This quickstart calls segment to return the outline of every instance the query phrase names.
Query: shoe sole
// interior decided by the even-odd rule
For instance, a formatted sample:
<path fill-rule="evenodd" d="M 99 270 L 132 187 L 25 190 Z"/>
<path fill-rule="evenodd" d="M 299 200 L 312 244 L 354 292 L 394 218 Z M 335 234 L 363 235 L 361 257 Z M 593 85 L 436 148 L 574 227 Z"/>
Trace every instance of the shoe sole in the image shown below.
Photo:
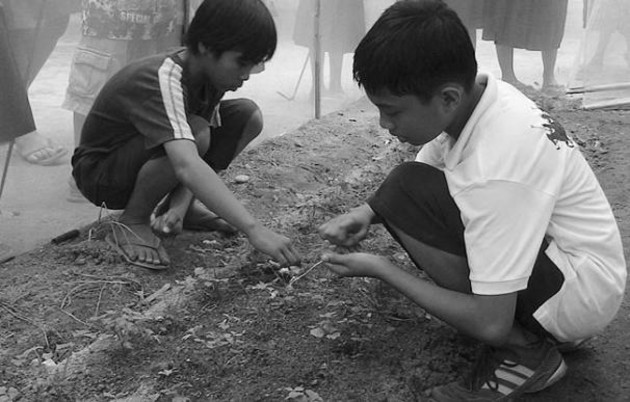
<path fill-rule="evenodd" d="M 564 377 L 568 369 L 568 368 L 564 360 L 565 359 L 561 359 L 560 363 L 551 376 L 542 385 L 529 388 L 523 391 L 525 393 L 533 393 L 538 392 L 547 388 L 554 384 Z"/>

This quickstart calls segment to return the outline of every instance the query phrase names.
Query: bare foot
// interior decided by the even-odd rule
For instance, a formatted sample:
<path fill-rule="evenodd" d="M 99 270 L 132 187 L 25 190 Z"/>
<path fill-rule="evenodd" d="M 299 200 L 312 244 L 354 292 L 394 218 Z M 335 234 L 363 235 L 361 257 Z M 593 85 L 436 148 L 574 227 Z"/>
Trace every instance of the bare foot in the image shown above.
<path fill-rule="evenodd" d="M 561 95 L 565 94 L 566 90 L 566 88 L 565 87 L 554 80 L 547 82 L 543 82 L 542 89 L 541 87 L 542 92 L 548 95 Z"/>
<path fill-rule="evenodd" d="M 503 79 L 503 81 L 509 83 L 520 91 L 526 94 L 535 91 L 534 87 L 530 85 L 528 85 L 516 79 L 509 80 Z"/>
<path fill-rule="evenodd" d="M 55 145 L 36 131 L 30 133 L 17 138 L 15 144 L 20 156 L 28 162 L 32 164 L 46 166 L 54 165 L 62 163 L 61 158 L 66 155 L 68 151 L 63 147 Z"/>

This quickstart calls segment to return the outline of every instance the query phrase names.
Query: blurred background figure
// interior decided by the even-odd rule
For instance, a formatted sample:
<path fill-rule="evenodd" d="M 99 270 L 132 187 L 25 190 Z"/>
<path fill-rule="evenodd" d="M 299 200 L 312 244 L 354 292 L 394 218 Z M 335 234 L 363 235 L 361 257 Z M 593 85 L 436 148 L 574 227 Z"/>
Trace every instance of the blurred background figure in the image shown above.
<path fill-rule="evenodd" d="M 6 23 L 6 16 L 2 5 L 0 2 L 0 87 L 3 89 L 0 92 L 0 143 L 8 142 L 17 137 L 33 132 L 36 128 L 27 94 L 25 82 L 16 62 L 9 39 L 9 32 Z"/>
<path fill-rule="evenodd" d="M 564 35 L 568 4 L 568 0 L 485 0 L 483 23 L 483 40 L 494 41 L 503 80 L 522 90 L 530 91 L 534 88 L 524 84 L 517 79 L 514 69 L 513 57 L 514 49 L 523 49 L 541 52 L 543 65 L 542 90 L 548 93 L 555 93 L 563 91 L 563 87 L 556 82 L 555 71 L 557 53 Z"/>
<path fill-rule="evenodd" d="M 79 0 L 0 0 L 4 10 L 3 23 L 6 29 L 2 32 L 8 36 L 8 43 L 9 49 L 2 49 L 5 53 L 10 51 L 21 75 L 20 81 L 26 90 L 36 77 L 55 47 L 59 39 L 67 29 L 70 15 L 79 10 Z M 46 166 L 61 163 L 63 156 L 67 154 L 67 149 L 56 145 L 36 131 L 34 125 L 32 130 L 26 134 L 18 132 L 5 134 L 15 139 L 15 146 L 20 156 L 30 163 Z M 8 61 L 3 54 L 3 61 Z M 10 130 L 9 126 L 3 130 Z"/>
<path fill-rule="evenodd" d="M 320 31 L 321 61 L 324 66 L 324 54 L 328 55 L 329 69 L 329 81 L 327 86 L 323 84 L 322 89 L 323 95 L 336 96 L 343 95 L 342 81 L 343 59 L 344 55 L 353 52 L 366 31 L 364 5 L 362 0 L 320 0 L 321 7 L 320 12 Z M 300 0 L 297 10 L 293 38 L 296 45 L 310 48 L 309 57 L 311 64 L 311 70 L 313 74 L 313 82 L 315 82 L 314 53 L 315 27 L 314 22 L 317 0 Z"/>
<path fill-rule="evenodd" d="M 587 11 L 587 20 L 586 27 L 593 50 L 585 68 L 597 71 L 602 71 L 606 60 L 613 64 L 616 60 L 612 54 L 606 54 L 609 49 L 611 53 L 616 51 L 618 56 L 622 56 L 625 64 L 630 67 L 630 1 L 626 0 L 589 0 L 586 5 Z M 622 52 L 615 45 L 619 40 L 613 40 L 613 35 L 620 36 L 625 42 L 625 48 Z"/>
<path fill-rule="evenodd" d="M 66 96 L 62 107 L 73 112 L 74 132 L 74 145 L 78 145 L 85 118 L 102 87 L 114 74 L 129 63 L 140 58 L 180 47 L 186 19 L 202 1 L 198 0 L 82 0 L 81 39 L 73 57 Z M 69 193 L 68 200 L 72 202 L 84 202 L 84 198 L 71 178 L 69 182 Z"/>
<path fill-rule="evenodd" d="M 484 4 L 484 0 L 445 0 L 444 2 L 456 12 L 468 30 L 473 46 L 476 46 L 477 35 L 476 34 L 477 29 L 482 28 Z"/>
<path fill-rule="evenodd" d="M 585 109 L 606 108 L 627 108 L 630 103 L 630 0 L 584 0 L 584 32 L 569 83 L 569 93 L 576 94 L 582 94 L 582 104 Z"/>
<path fill-rule="evenodd" d="M 20 73 L 9 42 L 9 35 L 6 23 L 6 17 L 2 3 L 0 3 L 0 88 L 3 88 L 0 92 L 0 143 L 10 142 L 18 137 L 34 131 L 35 125 L 23 78 Z M 0 242 L 0 264 L 12 256 L 12 248 Z M 0 196 L 3 191 L 8 165 L 4 165 L 2 172 L 2 185 L 0 189 Z"/>

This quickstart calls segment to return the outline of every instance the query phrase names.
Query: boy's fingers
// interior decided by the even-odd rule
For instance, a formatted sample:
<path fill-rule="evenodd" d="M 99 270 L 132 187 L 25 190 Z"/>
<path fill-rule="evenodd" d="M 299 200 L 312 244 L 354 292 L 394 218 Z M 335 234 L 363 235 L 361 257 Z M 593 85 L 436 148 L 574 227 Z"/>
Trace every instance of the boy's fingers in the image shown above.
<path fill-rule="evenodd" d="M 300 259 L 295 251 L 291 248 L 289 248 L 284 254 L 284 256 L 288 262 L 288 266 L 296 265 L 299 263 Z"/>
<path fill-rule="evenodd" d="M 277 254 L 273 256 L 276 261 L 281 265 L 279 266 L 287 266 L 288 261 L 287 259 L 282 252 L 278 252 Z"/>
<path fill-rule="evenodd" d="M 327 253 L 322 256 L 322 261 L 327 262 L 333 264 L 343 264 L 344 259 L 344 255 L 340 254 L 332 253 Z"/>

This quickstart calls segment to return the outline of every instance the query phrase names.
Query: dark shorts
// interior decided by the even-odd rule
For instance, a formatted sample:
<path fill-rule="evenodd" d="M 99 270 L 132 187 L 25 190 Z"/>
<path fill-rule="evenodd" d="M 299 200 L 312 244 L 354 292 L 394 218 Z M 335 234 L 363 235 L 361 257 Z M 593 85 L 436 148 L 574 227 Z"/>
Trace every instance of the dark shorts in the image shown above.
<path fill-rule="evenodd" d="M 464 226 L 461 220 L 461 213 L 449 192 L 445 176 L 442 171 L 426 164 L 415 162 L 406 162 L 395 168 L 389 175 L 368 203 L 378 216 L 411 237 L 423 243 L 455 255 L 466 257 L 464 237 Z M 539 335 L 550 336 L 533 316 L 534 312 L 546 301 L 559 291 L 564 281 L 564 276 L 555 264 L 544 254 L 548 244 L 543 240 L 526 289 L 518 292 L 515 318 L 522 326 Z M 394 233 L 390 228 L 390 233 Z"/>
<path fill-rule="evenodd" d="M 98 206 L 104 206 L 108 209 L 119 210 L 125 208 L 135 186 L 137 175 L 144 164 L 151 159 L 165 156 L 165 151 L 162 146 L 146 150 L 144 136 L 138 135 L 118 148 L 113 152 L 104 156 L 95 156 L 87 155 L 77 160 L 73 159 L 73 176 L 78 187 L 84 196 L 94 204 Z M 214 170 L 218 172 L 227 168 L 235 157 L 237 146 L 243 135 L 246 124 L 259 109 L 255 103 L 247 99 L 222 100 L 220 104 L 221 127 L 211 129 L 211 143 L 208 151 L 203 157 L 204 161 Z"/>

